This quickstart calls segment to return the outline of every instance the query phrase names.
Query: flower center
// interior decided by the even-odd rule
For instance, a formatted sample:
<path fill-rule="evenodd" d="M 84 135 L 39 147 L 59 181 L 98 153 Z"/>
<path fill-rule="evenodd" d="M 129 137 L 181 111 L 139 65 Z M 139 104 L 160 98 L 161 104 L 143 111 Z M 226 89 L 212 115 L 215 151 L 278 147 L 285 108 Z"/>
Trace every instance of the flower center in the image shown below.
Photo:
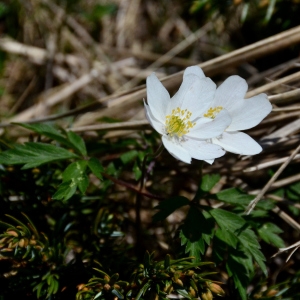
<path fill-rule="evenodd" d="M 193 123 L 189 120 L 192 114 L 191 112 L 187 110 L 188 109 L 183 110 L 178 107 L 178 108 L 172 110 L 172 111 L 171 115 L 167 115 L 166 117 L 166 121 L 165 125 L 166 125 L 166 133 L 172 137 L 174 136 L 181 137 L 189 132 L 189 129 L 195 126 L 196 123 Z"/>
<path fill-rule="evenodd" d="M 213 108 L 211 106 L 206 113 L 205 112 L 204 117 L 208 117 L 209 118 L 214 119 L 217 115 L 223 108 L 222 106 L 218 106 Z"/>

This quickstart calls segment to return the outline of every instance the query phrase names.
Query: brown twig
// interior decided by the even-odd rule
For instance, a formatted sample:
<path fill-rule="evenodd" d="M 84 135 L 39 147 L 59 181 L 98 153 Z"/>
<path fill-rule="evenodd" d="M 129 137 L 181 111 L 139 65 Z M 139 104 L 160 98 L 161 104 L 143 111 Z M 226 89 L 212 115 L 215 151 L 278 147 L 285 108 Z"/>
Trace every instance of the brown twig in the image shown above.
<path fill-rule="evenodd" d="M 293 159 L 299 151 L 300 149 L 300 144 L 293 152 L 290 156 L 281 166 L 272 177 L 264 187 L 255 198 L 255 199 L 252 200 L 248 206 L 245 212 L 247 215 L 251 213 L 251 212 L 254 208 L 258 202 L 268 190 L 278 177 L 283 171 L 286 167 Z"/>
<path fill-rule="evenodd" d="M 121 130 L 119 129 L 126 130 L 132 130 L 132 129 L 136 130 L 147 129 L 151 129 L 149 122 L 146 120 L 135 120 L 137 121 L 132 121 L 113 123 L 100 124 L 85 126 L 72 128 L 68 129 L 74 132 L 98 131 L 101 130 Z"/>
<path fill-rule="evenodd" d="M 267 168 L 274 166 L 275 166 L 284 162 L 289 158 L 287 157 L 283 157 L 281 158 L 277 158 L 273 160 L 266 162 L 261 163 L 255 166 L 252 166 L 243 170 L 243 172 L 251 172 Z M 294 158 L 293 160 L 299 159 L 300 158 L 300 154 L 297 154 Z"/>
<path fill-rule="evenodd" d="M 287 257 L 286 262 L 287 262 L 297 249 L 300 248 L 300 241 L 297 242 L 287 247 L 283 248 L 279 248 L 279 251 L 272 256 L 273 257 L 277 256 L 277 255 L 282 253 L 288 250 L 293 249 L 289 256 Z"/>
<path fill-rule="evenodd" d="M 263 93 L 281 85 L 292 81 L 299 80 L 300 76 L 300 71 L 282 78 L 275 81 L 267 84 L 255 89 L 248 92 L 246 96 L 248 98 L 249 98 L 256 95 L 260 93 Z"/>
<path fill-rule="evenodd" d="M 103 177 L 104 177 L 119 185 L 123 186 L 137 193 L 147 197 L 151 199 L 161 200 L 165 199 L 157 195 L 152 194 L 144 190 L 145 189 L 140 190 L 140 188 L 122 180 L 117 179 L 105 173 L 101 173 Z"/>

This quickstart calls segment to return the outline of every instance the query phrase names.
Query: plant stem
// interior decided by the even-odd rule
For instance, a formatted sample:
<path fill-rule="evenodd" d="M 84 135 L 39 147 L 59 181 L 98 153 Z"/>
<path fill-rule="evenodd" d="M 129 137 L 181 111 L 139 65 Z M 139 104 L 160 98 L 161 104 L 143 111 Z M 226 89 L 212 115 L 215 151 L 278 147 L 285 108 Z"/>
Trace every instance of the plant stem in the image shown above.
<path fill-rule="evenodd" d="M 202 196 L 202 192 L 200 188 L 202 182 L 203 174 L 203 161 L 199 161 L 199 170 L 198 168 L 199 174 L 199 179 L 198 188 L 196 193 L 192 201 L 193 202 L 198 202 Z"/>
<path fill-rule="evenodd" d="M 148 157 L 152 157 L 155 158 L 159 156 L 162 152 L 164 148 L 163 149 L 162 143 L 154 154 L 146 154 L 143 160 L 142 167 L 142 176 L 141 174 L 139 193 L 137 193 L 136 198 L 135 210 L 136 216 L 135 224 L 136 234 L 136 254 L 138 258 L 142 258 L 144 254 L 144 249 L 142 241 L 141 214 L 140 216 L 141 206 L 142 194 L 141 192 L 143 188 L 145 183 L 146 173 L 146 165 Z"/>

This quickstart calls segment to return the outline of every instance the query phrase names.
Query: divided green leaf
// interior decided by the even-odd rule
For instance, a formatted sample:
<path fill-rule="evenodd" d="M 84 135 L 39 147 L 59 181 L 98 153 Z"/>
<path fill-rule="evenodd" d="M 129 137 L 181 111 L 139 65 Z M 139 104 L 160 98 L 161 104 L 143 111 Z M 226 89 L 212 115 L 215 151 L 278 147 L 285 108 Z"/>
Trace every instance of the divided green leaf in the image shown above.
<path fill-rule="evenodd" d="M 258 239 L 253 230 L 249 229 L 247 223 L 242 217 L 230 212 L 220 209 L 211 209 L 209 212 L 215 220 L 219 227 L 216 232 L 214 239 L 214 255 L 217 261 L 221 262 L 224 258 L 224 253 L 227 252 L 229 253 L 226 266 L 230 276 L 232 276 L 236 286 L 242 299 L 247 299 L 246 288 L 254 271 L 253 261 L 254 259 L 267 277 L 267 271 L 265 263 L 265 258 L 260 250 L 260 246 L 258 242 Z"/>
<path fill-rule="evenodd" d="M 15 123 L 18 124 L 18 125 L 33 131 L 41 135 L 43 135 L 58 142 L 79 152 L 81 155 L 86 156 L 87 154 L 86 147 L 84 141 L 80 136 L 75 133 L 71 131 L 67 132 L 67 137 L 64 135 L 53 126 L 43 123 L 31 124 Z"/>
<path fill-rule="evenodd" d="M 142 174 L 142 170 L 140 168 L 138 163 L 137 162 L 136 160 L 133 167 L 133 169 L 132 169 L 135 176 L 135 179 L 138 180 L 140 179 Z"/>
<path fill-rule="evenodd" d="M 218 174 L 208 174 L 204 175 L 201 182 L 200 189 L 205 192 L 209 192 L 215 185 L 220 179 L 220 175 Z"/>
<path fill-rule="evenodd" d="M 231 249 L 230 254 L 226 263 L 226 267 L 229 275 L 233 278 L 235 287 L 237 289 L 242 300 L 246 300 L 247 298 L 247 291 L 246 289 L 249 284 L 251 275 L 249 271 L 249 267 L 253 265 L 251 258 L 246 256 L 245 255 L 243 251 Z"/>
<path fill-rule="evenodd" d="M 163 201 L 157 206 L 154 208 L 161 210 L 153 216 L 153 221 L 156 222 L 161 221 L 165 219 L 176 210 L 183 206 L 187 205 L 191 202 L 188 199 L 182 196 L 177 196 L 179 197 L 174 197 Z"/>
<path fill-rule="evenodd" d="M 246 223 L 244 219 L 236 214 L 220 209 L 213 209 L 209 211 L 209 212 L 215 220 L 216 222 L 222 229 L 227 230 L 233 233 L 239 230 L 244 226 L 246 225 Z"/>
<path fill-rule="evenodd" d="M 101 180 L 103 180 L 102 174 L 101 174 L 104 170 L 102 165 L 99 161 L 99 160 L 93 157 L 88 161 L 88 166 L 96 177 Z"/>
<path fill-rule="evenodd" d="M 23 145 L 18 145 L 14 148 L 1 153 L 0 154 L 0 164 L 12 164 L 10 165 L 18 164 L 24 164 L 23 169 L 33 168 L 41 165 L 47 163 L 55 161 L 69 159 L 78 157 L 76 154 L 72 153 L 65 149 L 49 144 L 28 142 Z"/>
<path fill-rule="evenodd" d="M 73 146 L 81 155 L 86 156 L 87 154 L 87 152 L 84 140 L 78 135 L 75 133 L 71 131 L 69 131 L 68 130 L 67 135 L 69 141 Z"/>
<path fill-rule="evenodd" d="M 43 135 L 49 138 L 69 147 L 72 147 L 72 143 L 69 142 L 64 135 L 59 132 L 55 127 L 44 123 L 28 124 L 21 123 L 17 123 L 18 125 L 33 131 L 41 135 Z"/>
<path fill-rule="evenodd" d="M 221 241 L 228 246 L 232 247 L 232 248 L 236 249 L 238 242 L 238 240 L 235 234 L 225 229 L 219 228 L 218 228 L 215 233 L 215 237 L 219 239 Z"/>
<path fill-rule="evenodd" d="M 70 164 L 65 170 L 62 175 L 63 179 L 63 183 L 59 186 L 58 191 L 54 194 L 53 199 L 55 199 L 62 200 L 60 199 L 66 200 L 70 198 L 76 192 L 77 186 L 81 192 L 81 193 L 85 193 L 86 190 L 89 184 L 89 180 L 85 172 L 87 164 L 87 161 L 83 160 L 79 160 Z"/>
<path fill-rule="evenodd" d="M 123 164 L 127 164 L 128 163 L 134 159 L 138 156 L 138 151 L 134 150 L 130 150 L 132 151 L 129 151 L 121 155 L 120 158 L 123 163 Z"/>
<path fill-rule="evenodd" d="M 89 183 L 89 179 L 86 174 L 84 174 L 79 178 L 78 177 L 78 182 L 77 182 L 79 190 L 83 195 L 86 191 L 88 187 Z"/>
<path fill-rule="evenodd" d="M 231 188 L 229 189 L 223 190 L 217 193 L 216 195 L 218 200 L 228 203 L 241 206 L 247 206 L 250 202 L 250 201 L 254 199 L 254 196 L 243 193 L 237 189 L 235 188 Z"/>
<path fill-rule="evenodd" d="M 208 245 L 213 235 L 213 231 L 215 224 L 213 220 L 209 215 L 205 216 L 202 212 L 192 206 L 189 211 L 181 231 L 180 230 L 181 245 L 186 245 L 185 249 L 185 253 L 189 253 L 189 256 L 192 256 L 196 258 L 196 262 L 200 260 L 200 255 L 205 253 L 205 246 L 204 242 L 206 242 Z"/>
<path fill-rule="evenodd" d="M 58 200 L 63 200 L 65 201 L 72 197 L 75 193 L 77 188 L 77 184 L 72 180 L 66 182 L 64 182 L 59 186 L 56 192 L 52 197 L 53 199 Z"/>
<path fill-rule="evenodd" d="M 278 226 L 272 223 L 265 223 L 258 229 L 258 233 L 261 238 L 266 242 L 278 248 L 282 248 L 285 247 L 285 243 L 284 242 L 278 234 L 283 232 Z"/>
<path fill-rule="evenodd" d="M 237 236 L 244 248 L 246 253 L 248 252 L 258 264 L 266 276 L 267 276 L 267 271 L 266 266 L 264 262 L 265 258 L 260 249 L 261 248 L 258 242 L 258 238 L 257 237 L 253 231 L 247 228 L 247 229 L 240 232 Z"/>
<path fill-rule="evenodd" d="M 83 174 L 84 176 L 87 164 L 87 161 L 83 160 L 79 160 L 70 164 L 65 170 L 62 175 L 64 183 L 65 182 L 70 180 L 74 180 L 74 182 L 78 183 Z"/>
<path fill-rule="evenodd" d="M 230 189 L 223 190 L 217 193 L 216 195 L 217 199 L 223 202 L 238 206 L 246 207 L 255 197 L 255 196 L 247 194 L 235 188 L 228 188 Z M 267 200 L 262 200 L 257 204 L 256 208 L 259 209 L 268 210 L 272 209 L 274 205 L 271 201 Z"/>
<path fill-rule="evenodd" d="M 183 299 L 188 299 L 192 300 L 193 299 L 185 289 L 176 289 L 176 290 L 180 296 L 181 295 L 183 297 L 185 298 Z"/>

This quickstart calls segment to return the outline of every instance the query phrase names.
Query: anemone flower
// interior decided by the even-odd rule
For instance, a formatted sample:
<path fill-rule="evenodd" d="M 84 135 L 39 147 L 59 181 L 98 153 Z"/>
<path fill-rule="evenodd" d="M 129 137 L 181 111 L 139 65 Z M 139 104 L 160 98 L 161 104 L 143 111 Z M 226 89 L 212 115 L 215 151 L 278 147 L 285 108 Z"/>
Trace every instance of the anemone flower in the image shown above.
<path fill-rule="evenodd" d="M 259 124 L 272 110 L 272 106 L 269 101 L 266 94 L 260 94 L 250 98 L 244 99 L 248 86 L 245 80 L 238 76 L 230 76 L 218 87 L 215 93 L 214 98 L 208 110 L 203 116 L 213 119 L 224 109 L 230 114 L 231 122 L 226 128 L 222 134 L 211 139 L 212 143 L 219 145 L 225 150 L 234 153 L 244 155 L 255 155 L 262 151 L 262 147 L 248 135 L 239 131 L 249 129 Z"/>
<path fill-rule="evenodd" d="M 226 109 L 222 109 L 214 116 L 204 116 L 212 106 L 216 91 L 216 86 L 211 79 L 205 76 L 202 70 L 197 65 L 186 69 L 183 76 L 183 81 L 177 93 L 171 99 L 168 92 L 153 72 L 147 79 L 147 104 L 145 103 L 146 116 L 153 128 L 162 135 L 162 142 L 171 155 L 180 160 L 186 163 L 191 163 L 192 158 L 206 161 L 211 164 L 214 159 L 224 155 L 225 151 L 219 145 L 211 143 L 212 139 L 216 138 L 223 134 L 226 129 L 231 123 L 231 118 Z"/>

